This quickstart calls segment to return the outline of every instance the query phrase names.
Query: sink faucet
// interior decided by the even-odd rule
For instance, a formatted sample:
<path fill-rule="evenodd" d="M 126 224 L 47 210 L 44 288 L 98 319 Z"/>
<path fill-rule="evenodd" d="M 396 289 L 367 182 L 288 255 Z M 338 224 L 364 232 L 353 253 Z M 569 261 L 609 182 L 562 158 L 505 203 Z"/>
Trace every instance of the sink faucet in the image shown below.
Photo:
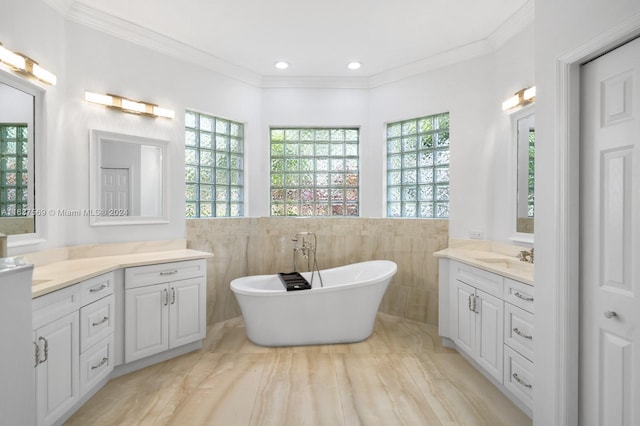
<path fill-rule="evenodd" d="M 531 250 L 523 250 L 519 252 L 517 256 L 520 260 L 520 261 L 527 262 L 533 264 L 534 262 L 534 248 L 529 249 Z"/>

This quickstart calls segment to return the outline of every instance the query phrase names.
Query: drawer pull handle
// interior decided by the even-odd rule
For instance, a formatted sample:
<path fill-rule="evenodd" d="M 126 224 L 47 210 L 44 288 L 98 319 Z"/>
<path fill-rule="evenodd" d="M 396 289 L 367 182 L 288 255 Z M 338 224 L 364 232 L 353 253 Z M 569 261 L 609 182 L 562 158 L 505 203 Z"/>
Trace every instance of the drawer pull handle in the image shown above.
<path fill-rule="evenodd" d="M 94 288 L 92 288 L 88 291 L 91 293 L 93 293 L 98 292 L 106 288 L 108 286 L 104 283 L 99 286 Z"/>
<path fill-rule="evenodd" d="M 102 324 L 103 324 L 109 320 L 109 317 L 105 316 L 103 319 L 97 322 L 92 323 L 92 326 L 98 326 Z"/>
<path fill-rule="evenodd" d="M 532 387 L 532 385 L 527 383 L 522 379 L 519 377 L 517 373 L 513 373 L 512 377 L 513 377 L 516 382 L 525 387 L 529 389 L 533 388 Z"/>
<path fill-rule="evenodd" d="M 106 364 L 108 361 L 108 357 L 103 357 L 103 358 L 100 363 L 91 367 L 91 370 L 94 370 L 99 368 Z"/>
<path fill-rule="evenodd" d="M 40 338 L 39 336 L 39 341 L 44 341 L 44 359 L 39 361 L 39 364 L 41 364 L 47 361 L 48 359 L 48 343 L 47 339 L 41 336 Z"/>
<path fill-rule="evenodd" d="M 521 337 L 525 338 L 526 339 L 532 340 L 533 337 L 524 333 L 517 328 L 513 328 L 513 332 Z"/>
<path fill-rule="evenodd" d="M 161 271 L 160 274 L 162 276 L 178 274 L 178 270 L 176 269 L 168 271 Z"/>
<path fill-rule="evenodd" d="M 515 292 L 514 295 L 515 296 L 521 299 L 529 302 L 534 301 L 534 298 L 529 296 L 522 295 L 521 293 L 517 292 Z"/>

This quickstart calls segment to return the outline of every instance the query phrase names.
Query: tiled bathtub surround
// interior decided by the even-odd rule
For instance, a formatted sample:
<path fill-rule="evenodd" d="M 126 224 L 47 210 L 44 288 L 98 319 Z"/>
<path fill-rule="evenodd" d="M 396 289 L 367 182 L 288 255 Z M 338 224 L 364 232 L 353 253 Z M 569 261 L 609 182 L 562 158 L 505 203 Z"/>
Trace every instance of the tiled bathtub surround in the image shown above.
<path fill-rule="evenodd" d="M 317 234 L 318 242 L 317 252 L 319 267 L 323 269 L 366 260 L 381 259 L 392 260 L 398 264 L 398 271 L 391 283 L 382 302 L 380 311 L 393 315 L 436 325 L 438 316 L 438 262 L 432 253 L 447 247 L 448 233 L 448 220 L 412 219 L 322 218 L 218 218 L 187 220 L 187 248 L 211 252 L 215 255 L 208 260 L 207 316 L 209 325 L 241 315 L 240 310 L 229 286 L 231 280 L 242 276 L 292 271 L 292 238 L 298 231 L 309 231 Z"/>

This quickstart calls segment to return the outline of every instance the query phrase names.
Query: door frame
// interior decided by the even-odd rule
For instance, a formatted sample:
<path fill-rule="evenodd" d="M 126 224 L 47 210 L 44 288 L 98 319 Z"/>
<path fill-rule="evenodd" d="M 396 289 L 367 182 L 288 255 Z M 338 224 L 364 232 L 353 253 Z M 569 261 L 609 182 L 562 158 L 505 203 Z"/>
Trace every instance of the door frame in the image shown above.
<path fill-rule="evenodd" d="M 557 88 L 555 104 L 556 108 L 555 151 L 557 178 L 556 204 L 558 208 L 555 218 L 558 232 L 557 245 L 556 293 L 557 325 L 555 363 L 556 389 L 559 401 L 555 418 L 557 424 L 576 426 L 578 422 L 578 391 L 579 373 L 577 360 L 579 360 L 579 303 L 571 303 L 579 298 L 580 211 L 579 207 L 580 169 L 580 86 L 581 68 L 583 64 L 640 36 L 640 15 L 636 15 L 604 33 L 560 57 L 556 61 L 556 74 Z"/>

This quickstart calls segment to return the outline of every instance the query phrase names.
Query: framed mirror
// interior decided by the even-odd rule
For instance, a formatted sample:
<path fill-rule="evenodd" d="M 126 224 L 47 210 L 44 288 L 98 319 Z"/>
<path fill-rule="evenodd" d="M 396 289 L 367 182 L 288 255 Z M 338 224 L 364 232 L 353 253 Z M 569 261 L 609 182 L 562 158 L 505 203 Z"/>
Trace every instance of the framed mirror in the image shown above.
<path fill-rule="evenodd" d="M 168 175 L 168 141 L 93 129 L 90 134 L 90 224 L 94 226 L 168 223 L 168 193 L 167 189 Z"/>
<path fill-rule="evenodd" d="M 533 243 L 535 208 L 535 181 L 534 177 L 535 167 L 535 115 L 533 106 L 528 106 L 518 111 L 512 115 L 512 123 L 514 130 L 514 140 L 516 148 L 516 176 L 515 229 L 516 233 L 512 240 Z"/>
<path fill-rule="evenodd" d="M 36 178 L 35 168 L 36 160 L 36 139 L 40 139 L 44 125 L 42 118 L 42 107 L 44 100 L 44 90 L 40 87 L 11 74 L 0 72 L 0 233 L 8 235 L 11 245 L 26 244 L 39 241 L 40 237 L 42 215 L 36 210 L 44 203 L 36 202 L 35 196 Z"/>

